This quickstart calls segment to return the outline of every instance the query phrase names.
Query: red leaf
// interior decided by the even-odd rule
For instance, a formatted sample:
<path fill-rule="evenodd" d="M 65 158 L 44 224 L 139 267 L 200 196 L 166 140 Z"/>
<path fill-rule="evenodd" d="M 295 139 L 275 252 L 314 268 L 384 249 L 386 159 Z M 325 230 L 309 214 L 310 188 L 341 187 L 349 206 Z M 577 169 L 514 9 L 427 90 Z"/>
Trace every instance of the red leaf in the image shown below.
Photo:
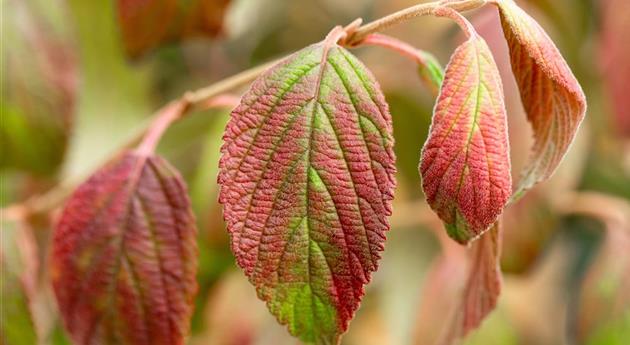
<path fill-rule="evenodd" d="M 602 18 L 599 20 L 602 26 L 601 33 L 601 46 L 599 50 L 602 63 L 604 78 L 607 88 L 611 96 L 615 113 L 616 125 L 616 129 L 622 134 L 626 136 L 630 136 L 630 97 L 628 97 L 628 92 L 627 85 L 630 74 L 630 46 L 627 42 L 628 39 L 627 34 L 630 30 L 630 3 L 626 0 L 601 0 L 601 10 Z"/>
<path fill-rule="evenodd" d="M 128 54 L 132 56 L 137 56 L 156 47 L 162 43 L 193 36 L 208 36 L 213 37 L 220 33 L 223 23 L 223 17 L 230 0 L 199 0 L 189 1 L 167 0 L 117 0 L 118 10 L 118 18 L 120 23 L 124 44 Z"/>
<path fill-rule="evenodd" d="M 197 288 L 195 278 L 197 259 L 194 218 L 191 212 L 185 186 L 178 173 L 165 161 L 158 157 L 127 153 L 96 173 L 77 189 L 66 205 L 54 235 L 51 261 L 51 271 L 54 288 L 62 317 L 71 336 L 77 344 L 111 343 L 122 344 L 183 344 L 188 331 L 190 317 L 193 309 L 192 301 Z"/>
<path fill-rule="evenodd" d="M 510 50 L 512 69 L 520 90 L 522 102 L 533 128 L 535 140 L 531 164 L 523 171 L 523 176 L 515 193 L 516 198 L 537 183 L 548 179 L 555 170 L 567 151 L 585 114 L 586 108 L 586 100 L 581 87 L 555 45 L 538 23 L 520 8 L 511 0 L 492 0 L 499 8 L 504 33 Z"/>
<path fill-rule="evenodd" d="M 448 334 L 448 344 L 454 339 L 466 336 L 469 332 L 477 328 L 489 313 L 495 309 L 501 290 L 502 281 L 499 263 L 500 259 L 501 237 L 499 221 L 492 226 L 492 228 L 473 244 L 470 252 L 471 264 L 471 270 L 465 287 L 460 306 L 456 311 L 453 323 Z"/>
<path fill-rule="evenodd" d="M 450 237 L 461 243 L 467 243 L 480 235 L 493 224 L 501 213 L 511 193 L 511 179 L 505 108 L 501 80 L 494 60 L 484 40 L 469 26 L 470 38 L 455 51 L 447 68 L 439 97 L 435 108 L 429 136 L 423 149 L 420 170 L 423 180 L 423 187 L 429 204 L 445 224 Z"/>
<path fill-rule="evenodd" d="M 294 54 L 262 75 L 244 96 L 227 126 L 220 164 L 219 181 L 221 185 L 220 197 L 237 261 L 279 322 L 288 325 L 289 331 L 306 342 L 325 344 L 336 343 L 356 311 L 372 272 L 376 270 L 389 225 L 387 217 L 391 212 L 390 201 L 393 196 L 395 169 L 391 117 L 380 89 L 367 69 L 350 53 L 335 44 L 339 31 L 335 30 L 324 42 L 310 46 Z"/>

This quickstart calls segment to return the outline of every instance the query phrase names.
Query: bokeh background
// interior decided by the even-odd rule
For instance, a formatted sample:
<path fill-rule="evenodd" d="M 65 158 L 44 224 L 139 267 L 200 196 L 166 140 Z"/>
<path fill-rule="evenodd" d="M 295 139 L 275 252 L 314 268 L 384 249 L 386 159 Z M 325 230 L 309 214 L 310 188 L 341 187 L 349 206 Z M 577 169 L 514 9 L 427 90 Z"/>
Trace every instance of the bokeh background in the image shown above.
<path fill-rule="evenodd" d="M 165 25 L 159 14 L 141 24 L 135 37 L 117 6 L 132 6 L 134 1 L 36 0 L 2 0 L 2 86 L 0 162 L 2 220 L 1 273 L 1 344 L 69 344 L 57 315 L 47 276 L 47 258 L 52 229 L 60 207 L 51 208 L 38 196 L 77 183 L 119 149 L 159 107 L 184 93 L 321 40 L 334 25 L 346 25 L 359 16 L 366 22 L 418 2 L 409 0 L 216 0 L 206 7 L 178 17 L 179 29 L 160 34 Z M 552 180 L 539 185 L 505 213 L 502 264 L 505 285 L 496 310 L 464 343 L 489 345 L 630 344 L 630 8 L 628 0 L 522 0 L 518 2 L 548 31 L 581 83 L 590 107 L 574 144 Z M 373 72 L 384 90 L 394 121 L 399 184 L 385 252 L 343 345 L 434 344 L 445 329 L 468 272 L 463 249 L 445 239 L 439 220 L 426 206 L 417 169 L 420 152 L 428 131 L 435 95 L 420 81 L 415 63 L 377 46 L 353 50 Z M 170 129 L 159 146 L 159 152 L 181 171 L 188 184 L 199 228 L 199 291 L 189 344 L 244 345 L 297 344 L 268 312 L 234 262 L 217 199 L 216 174 L 221 135 L 230 112 L 226 109 L 193 114 Z M 496 10 L 490 6 L 466 14 L 492 49 L 504 79 L 514 180 L 527 160 L 532 141 L 531 134 L 509 66 L 509 61 Z M 463 37 L 456 25 L 447 20 L 424 17 L 391 29 L 386 32 L 434 54 L 444 66 Z M 35 199 L 45 212 L 32 212 L 24 216 L 15 205 Z M 181 7 L 198 1 L 179 1 Z"/>

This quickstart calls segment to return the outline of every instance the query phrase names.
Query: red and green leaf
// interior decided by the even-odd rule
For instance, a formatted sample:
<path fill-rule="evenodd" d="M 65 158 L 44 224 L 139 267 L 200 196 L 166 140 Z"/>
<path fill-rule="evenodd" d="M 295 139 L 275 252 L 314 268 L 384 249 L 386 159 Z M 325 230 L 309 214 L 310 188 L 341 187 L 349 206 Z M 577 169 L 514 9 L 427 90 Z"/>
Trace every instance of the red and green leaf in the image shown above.
<path fill-rule="evenodd" d="M 55 231 L 51 260 L 51 276 L 60 311 L 69 334 L 77 344 L 183 344 L 189 328 L 193 298 L 197 288 L 195 277 L 197 264 L 196 231 L 185 186 L 179 175 L 166 161 L 156 156 L 127 153 L 97 172 L 77 189 L 67 203 Z"/>
<path fill-rule="evenodd" d="M 230 0 L 197 0 L 189 1 L 167 0 L 117 0 L 118 18 L 120 23 L 123 42 L 127 53 L 132 56 L 137 56 L 166 42 L 173 41 L 193 36 L 206 36 L 213 37 L 219 34 L 222 29 L 224 15 Z"/>
<path fill-rule="evenodd" d="M 456 49 L 447 68 L 435 109 L 429 136 L 423 149 L 420 170 L 423 180 L 423 187 L 429 204 L 445 224 L 450 237 L 461 243 L 467 243 L 480 235 L 496 222 L 511 194 L 509 149 L 503 91 L 499 73 L 491 53 L 484 40 L 476 34 L 469 26 L 470 38 Z"/>
<path fill-rule="evenodd" d="M 337 46 L 334 31 L 324 42 L 310 46 L 292 55 L 262 75 L 244 96 L 241 103 L 233 112 L 225 133 L 219 172 L 220 196 L 236 259 L 280 323 L 288 325 L 290 333 L 307 342 L 322 344 L 335 344 L 348 325 L 359 305 L 366 284 L 376 269 L 389 227 L 387 216 L 391 214 L 390 202 L 393 196 L 395 166 L 391 117 L 386 103 L 377 83 L 366 68 L 346 50 Z"/>
<path fill-rule="evenodd" d="M 514 194 L 516 198 L 537 183 L 548 179 L 553 173 L 569 148 L 586 111 L 586 99 L 581 87 L 557 48 L 539 24 L 511 0 L 493 0 L 499 9 L 504 33 L 509 46 L 512 69 L 520 90 L 522 102 L 534 132 L 534 144 L 531 162 L 524 170 L 522 179 Z"/>

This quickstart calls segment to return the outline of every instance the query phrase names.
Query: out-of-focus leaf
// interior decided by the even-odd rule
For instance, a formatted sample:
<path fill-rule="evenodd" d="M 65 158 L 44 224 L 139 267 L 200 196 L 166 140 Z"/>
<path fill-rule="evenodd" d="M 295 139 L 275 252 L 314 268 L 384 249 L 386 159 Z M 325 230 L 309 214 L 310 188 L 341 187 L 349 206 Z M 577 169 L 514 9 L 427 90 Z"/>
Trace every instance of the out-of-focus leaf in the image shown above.
<path fill-rule="evenodd" d="M 585 344 L 600 344 L 606 338 L 605 344 L 623 344 L 630 335 L 630 203 L 623 199 L 618 199 L 603 195 L 585 193 L 573 203 L 571 207 L 575 211 L 592 215 L 601 221 L 605 227 L 604 239 L 594 260 L 588 270 L 582 282 L 580 293 L 576 327 L 578 340 Z"/>
<path fill-rule="evenodd" d="M 537 183 L 548 179 L 554 172 L 567 151 L 585 114 L 586 108 L 585 96 L 578 82 L 553 42 L 538 23 L 511 0 L 492 0 L 499 8 L 504 33 L 509 47 L 513 72 L 520 90 L 522 102 L 534 131 L 535 140 L 531 162 L 525 169 L 514 196 L 518 198 L 527 190 Z"/>
<path fill-rule="evenodd" d="M 626 136 L 630 136 L 630 97 L 628 97 L 628 76 L 630 76 L 630 46 L 627 42 L 627 35 L 630 31 L 630 2 L 625 0 L 601 0 L 601 33 L 600 58 L 603 70 L 604 80 L 611 97 L 615 113 L 616 125 L 614 129 Z"/>
<path fill-rule="evenodd" d="M 129 55 L 134 57 L 154 48 L 165 42 L 174 41 L 193 36 L 207 36 L 214 37 L 222 31 L 224 13 L 231 0 L 194 0 L 190 1 L 168 0 L 117 0 L 117 9 L 121 32 L 126 51 Z"/>
<path fill-rule="evenodd" d="M 425 279 L 426 282 L 422 290 L 417 320 L 415 321 L 414 344 L 436 345 L 449 330 L 449 321 L 458 306 L 458 298 L 466 282 L 469 265 L 467 261 L 465 248 L 452 241 L 442 230 L 440 225 L 440 229 L 435 231 L 440 240 L 442 253 L 434 260 Z"/>
<path fill-rule="evenodd" d="M 269 70 L 257 80 L 233 112 L 225 133 L 219 172 L 220 196 L 232 242 L 232 247 L 238 262 L 280 323 L 287 324 L 290 332 L 304 341 L 322 344 L 335 344 L 351 320 L 383 250 L 393 195 L 395 169 L 391 117 L 378 85 L 365 66 L 344 49 L 336 45 L 338 27 L 323 42 L 304 48 Z"/>
<path fill-rule="evenodd" d="M 454 339 L 466 336 L 471 331 L 477 328 L 486 317 L 496 306 L 501 290 L 502 280 L 500 267 L 501 231 L 499 222 L 497 222 L 477 241 L 473 244 L 470 251 L 471 267 L 464 291 L 460 306 L 456 309 L 452 324 L 446 339 Z"/>
<path fill-rule="evenodd" d="M 423 148 L 420 169 L 424 190 L 429 204 L 445 224 L 449 236 L 460 243 L 467 243 L 484 233 L 498 218 L 511 194 L 511 178 L 505 106 L 501 80 L 495 62 L 484 40 L 474 32 L 471 25 L 469 39 L 456 49 L 446 70 L 443 84 L 435 109 L 429 137 Z"/>
<path fill-rule="evenodd" d="M 77 344 L 106 343 L 129 344 L 183 344 L 189 330 L 193 299 L 197 286 L 195 275 L 197 264 L 196 230 L 186 188 L 178 172 L 158 156 L 147 156 L 135 153 L 127 153 L 97 172 L 78 188 L 67 203 L 54 234 L 51 261 L 51 276 L 60 311 L 68 331 Z"/>
<path fill-rule="evenodd" d="M 433 91 L 437 94 L 441 87 L 442 83 L 444 79 L 444 71 L 441 65 L 437 59 L 431 54 L 423 51 L 419 51 L 419 55 L 421 56 L 421 62 L 418 66 L 418 72 L 420 76 L 427 86 Z"/>
<path fill-rule="evenodd" d="M 77 72 L 75 55 L 68 38 L 50 29 L 45 16 L 28 3 L 20 1 L 3 1 L 2 6 L 3 15 L 2 84 L 2 125 L 0 129 L 0 168 L 12 167 L 40 175 L 49 175 L 55 172 L 63 160 L 75 103 Z"/>
<path fill-rule="evenodd" d="M 29 308 L 29 299 L 22 278 L 23 273 L 26 269 L 23 261 L 18 249 L 18 242 L 17 238 L 21 235 L 17 232 L 22 230 L 17 224 L 2 219 L 1 230 L 2 241 L 0 241 L 0 268 L 2 276 L 0 280 L 1 317 L 0 320 L 0 343 L 10 345 L 31 345 L 37 343 L 37 332 Z"/>

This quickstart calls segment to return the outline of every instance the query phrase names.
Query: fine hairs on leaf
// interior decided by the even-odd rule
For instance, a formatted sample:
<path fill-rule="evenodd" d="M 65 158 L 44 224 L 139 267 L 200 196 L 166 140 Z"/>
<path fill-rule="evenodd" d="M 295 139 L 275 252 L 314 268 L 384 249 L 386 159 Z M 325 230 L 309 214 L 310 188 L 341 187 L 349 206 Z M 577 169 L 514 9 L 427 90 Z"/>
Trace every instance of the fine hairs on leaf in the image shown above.
<path fill-rule="evenodd" d="M 578 82 L 553 42 L 537 22 L 511 0 L 492 0 L 498 6 L 505 37 L 509 47 L 512 69 L 520 91 L 522 102 L 534 132 L 534 144 L 530 163 L 523 172 L 522 177 L 515 192 L 514 199 L 518 199 L 527 190 L 536 184 L 548 179 L 553 173 L 569 148 L 585 115 L 586 109 L 586 98 Z"/>
<path fill-rule="evenodd" d="M 251 69 L 176 99 L 159 110 L 151 121 L 110 160 L 76 188 L 68 188 L 66 183 L 11 209 L 13 215 L 49 213 L 70 194 L 54 232 L 50 262 L 52 282 L 63 323 L 75 344 L 186 344 L 196 291 L 197 251 L 195 222 L 185 184 L 179 173 L 154 151 L 169 126 L 191 113 L 191 109 L 236 105 L 225 128 L 218 175 L 219 197 L 235 259 L 273 315 L 294 336 L 307 344 L 338 345 L 358 308 L 384 249 L 396 180 L 392 116 L 380 86 L 365 65 L 346 49 L 364 45 L 383 46 L 415 61 L 421 78 L 437 96 L 431 125 L 418 168 L 427 202 L 447 228 L 442 235 L 456 255 L 446 253 L 431 277 L 443 277 L 443 270 L 459 265 L 457 280 L 464 288 L 441 340 L 447 345 L 476 329 L 496 305 L 500 291 L 501 214 L 509 201 L 552 175 L 572 142 L 586 111 L 586 98 L 570 69 L 543 29 L 511 0 L 447 0 L 417 4 L 363 25 L 360 18 L 345 27 L 336 26 L 323 41 L 304 48 L 284 58 Z M 190 7 L 179 7 L 177 1 L 117 1 L 123 43 L 130 56 L 139 56 L 163 43 L 198 34 L 215 35 L 220 31 L 222 14 L 228 1 L 192 0 Z M 510 51 L 512 67 L 535 139 L 531 162 L 513 194 L 503 85 L 494 59 L 487 45 L 460 12 L 479 8 L 487 3 L 497 5 Z M 445 70 L 431 54 L 379 31 L 423 15 L 452 18 L 463 30 L 467 39 L 456 48 Z M 223 94 L 256 79 L 240 99 Z M 434 291 L 441 285 L 431 281 Z"/>
<path fill-rule="evenodd" d="M 220 197 L 237 261 L 279 322 L 288 326 L 290 333 L 308 343 L 336 344 L 356 311 L 372 272 L 376 270 L 384 244 L 393 195 L 395 173 L 391 117 L 379 86 L 364 66 L 347 51 L 335 44 L 344 32 L 337 28 L 322 42 L 303 49 L 273 67 L 257 80 L 234 111 L 225 132 L 219 171 Z"/>
<path fill-rule="evenodd" d="M 420 169 L 425 193 L 429 204 L 445 224 L 449 236 L 458 242 L 465 244 L 482 234 L 497 220 L 511 194 L 511 180 L 506 115 L 502 85 L 497 67 L 486 43 L 463 17 L 450 9 L 436 14 L 452 16 L 462 22 L 468 38 L 454 53 L 446 69 L 444 81 L 435 108 L 429 136 L 423 148 Z"/>

